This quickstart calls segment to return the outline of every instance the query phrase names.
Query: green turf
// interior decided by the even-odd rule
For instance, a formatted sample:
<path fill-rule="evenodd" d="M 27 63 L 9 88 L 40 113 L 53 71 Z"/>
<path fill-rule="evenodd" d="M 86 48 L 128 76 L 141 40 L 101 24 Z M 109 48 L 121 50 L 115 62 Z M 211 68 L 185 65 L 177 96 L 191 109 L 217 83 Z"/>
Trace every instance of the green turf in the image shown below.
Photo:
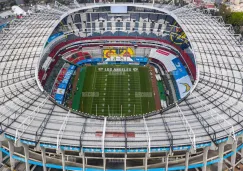
<path fill-rule="evenodd" d="M 75 110 L 80 110 L 80 100 L 82 96 L 83 87 L 85 78 L 86 68 L 84 67 L 82 68 L 81 69 L 79 74 L 79 78 L 78 80 L 76 89 L 72 103 L 72 108 Z"/>
<path fill-rule="evenodd" d="M 166 101 L 165 90 L 163 85 L 161 81 L 157 81 L 158 91 L 159 89 L 160 98 L 161 100 Z"/>
<path fill-rule="evenodd" d="M 155 110 L 155 105 L 153 92 L 152 87 L 151 80 L 148 67 L 139 66 L 123 65 L 102 65 L 98 66 L 89 66 L 86 68 L 84 84 L 82 92 L 82 96 L 80 100 L 80 106 L 79 110 L 83 112 L 88 113 L 100 115 L 121 116 L 128 116 L 140 114 L 144 114 Z M 113 72 L 114 68 L 124 68 L 129 70 L 127 71 L 121 71 Z M 112 68 L 112 71 L 107 70 Z"/>

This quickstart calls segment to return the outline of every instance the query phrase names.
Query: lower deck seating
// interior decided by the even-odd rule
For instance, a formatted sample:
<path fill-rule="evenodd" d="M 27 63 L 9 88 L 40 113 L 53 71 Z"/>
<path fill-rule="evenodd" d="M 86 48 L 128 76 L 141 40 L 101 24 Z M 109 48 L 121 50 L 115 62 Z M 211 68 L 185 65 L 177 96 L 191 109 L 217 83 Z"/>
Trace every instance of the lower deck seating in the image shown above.
<path fill-rule="evenodd" d="M 51 96 L 54 97 L 58 88 L 59 84 L 61 83 L 64 78 L 65 75 L 67 71 L 67 68 L 62 68 L 58 74 L 58 75 L 53 85 L 52 92 L 51 91 Z"/>
<path fill-rule="evenodd" d="M 91 55 L 87 52 L 83 52 L 79 51 L 79 52 L 73 54 L 69 57 L 66 59 L 69 61 L 76 64 L 80 61 L 87 59 L 90 59 L 91 57 Z"/>

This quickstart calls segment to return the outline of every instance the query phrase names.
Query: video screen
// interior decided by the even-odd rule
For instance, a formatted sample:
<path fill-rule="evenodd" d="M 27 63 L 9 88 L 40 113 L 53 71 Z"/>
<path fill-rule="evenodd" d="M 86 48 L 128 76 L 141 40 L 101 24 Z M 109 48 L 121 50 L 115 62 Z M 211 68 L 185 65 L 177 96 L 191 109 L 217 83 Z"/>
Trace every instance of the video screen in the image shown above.
<path fill-rule="evenodd" d="M 127 13 L 127 6 L 111 6 L 111 13 Z"/>

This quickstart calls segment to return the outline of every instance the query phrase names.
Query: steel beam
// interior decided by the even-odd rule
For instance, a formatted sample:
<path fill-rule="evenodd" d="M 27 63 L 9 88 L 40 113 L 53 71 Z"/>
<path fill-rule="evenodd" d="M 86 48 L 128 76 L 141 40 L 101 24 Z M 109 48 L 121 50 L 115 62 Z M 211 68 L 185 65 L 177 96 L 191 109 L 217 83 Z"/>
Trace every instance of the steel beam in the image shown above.
<path fill-rule="evenodd" d="M 80 133 L 80 146 L 81 150 L 83 145 L 82 144 L 83 136 L 85 132 L 86 125 L 87 121 L 87 118 L 85 118 L 85 120 L 83 124 L 82 129 Z M 82 150 L 81 151 L 83 154 Z"/>
<path fill-rule="evenodd" d="M 189 151 L 186 152 L 185 163 L 185 171 L 188 171 L 189 161 L 190 158 L 189 153 L 190 155 Z"/>
<path fill-rule="evenodd" d="M 146 133 L 148 145 L 147 147 L 148 151 L 149 152 L 147 152 L 149 156 L 150 154 L 151 146 L 150 148 L 151 144 L 151 139 L 148 127 L 147 126 L 146 120 L 144 116 L 143 117 L 144 123 L 144 127 L 146 131 Z"/>
<path fill-rule="evenodd" d="M 63 150 L 61 150 L 62 162 L 62 170 L 65 171 L 66 171 L 65 166 L 66 166 L 65 161 L 65 151 Z"/>
<path fill-rule="evenodd" d="M 57 135 L 57 145 L 56 149 L 57 153 L 58 153 L 60 149 L 59 150 L 60 146 L 60 145 L 62 138 L 64 132 L 70 115 L 70 110 L 69 110 L 67 115 L 65 117 L 61 126 Z"/>
<path fill-rule="evenodd" d="M 107 117 L 104 117 L 104 123 L 103 127 L 102 140 L 102 156 L 105 157 L 105 139 L 106 131 L 106 127 Z"/>
<path fill-rule="evenodd" d="M 191 143 L 192 148 L 190 149 L 194 150 L 191 152 L 196 152 L 196 139 L 195 134 L 189 123 L 184 115 L 182 111 L 178 105 L 179 104 L 176 104 L 177 110 L 178 108 L 178 113 L 184 125 L 187 132 L 187 134 L 191 142 Z"/>
<path fill-rule="evenodd" d="M 14 143 L 10 140 L 8 140 L 9 151 L 10 155 L 10 166 L 12 171 L 15 169 L 15 159 L 13 158 L 14 152 Z"/>
<path fill-rule="evenodd" d="M 223 162 L 224 148 L 225 144 L 224 143 L 220 143 L 222 144 L 219 144 L 218 154 L 219 158 L 218 167 L 218 171 L 222 171 L 223 169 Z"/>
<path fill-rule="evenodd" d="M 125 139 L 125 155 L 127 155 L 127 125 L 126 121 L 127 121 L 125 117 L 124 121 L 124 125 Z"/>
<path fill-rule="evenodd" d="M 208 155 L 209 147 L 205 147 L 203 150 L 203 164 L 202 171 L 206 171 L 207 169 L 207 161 Z"/>
<path fill-rule="evenodd" d="M 220 126 L 220 127 L 226 131 L 230 137 L 232 137 L 234 141 L 236 138 L 234 128 L 234 126 L 228 121 L 213 109 L 208 107 L 205 103 L 203 103 L 201 99 L 193 94 L 194 98 L 196 98 L 200 104 L 205 110 L 205 111 L 209 112 L 210 115 L 212 119 L 214 119 Z"/>
<path fill-rule="evenodd" d="M 169 165 L 169 153 L 167 153 L 165 159 L 166 160 L 165 163 L 165 171 L 168 171 Z"/>
<path fill-rule="evenodd" d="M 42 165 L 43 171 L 47 171 L 46 164 L 46 151 L 44 147 L 41 147 L 41 151 L 42 161 L 43 167 Z"/>
<path fill-rule="evenodd" d="M 160 113 L 161 115 L 161 119 L 162 117 L 163 124 L 165 127 L 169 142 L 170 142 L 170 153 L 174 152 L 173 151 L 173 136 L 171 131 L 167 123 L 164 118 L 162 113 Z"/>
<path fill-rule="evenodd" d="M 232 147 L 232 151 L 233 155 L 231 157 L 231 165 L 233 169 L 234 170 L 236 162 L 236 157 L 237 151 L 236 153 L 237 147 L 238 138 L 237 137 L 236 141 L 233 142 Z"/>
<path fill-rule="evenodd" d="M 24 133 L 29 127 L 38 114 L 39 112 L 45 104 L 47 101 L 49 97 L 48 95 L 35 109 L 31 114 L 27 116 L 25 120 L 23 120 L 21 124 L 17 127 L 15 137 L 15 145 L 17 142 L 21 137 Z"/>
<path fill-rule="evenodd" d="M 56 105 L 54 103 L 48 113 L 43 120 L 39 126 L 36 132 L 35 136 L 35 140 L 37 144 L 39 143 L 40 139 L 41 138 L 44 131 L 49 120 Z"/>
<path fill-rule="evenodd" d="M 24 149 L 25 159 L 25 164 L 26 168 L 25 166 L 26 171 L 30 171 L 29 157 L 29 147 L 26 145 L 24 144 L 22 145 Z"/>
<path fill-rule="evenodd" d="M 216 132 L 208 122 L 207 119 L 204 118 L 190 102 L 189 104 L 189 102 L 186 98 L 185 102 L 189 108 L 192 112 L 199 122 L 210 138 L 212 142 L 213 142 L 215 146 L 217 146 L 216 142 L 217 138 L 217 134 Z"/>

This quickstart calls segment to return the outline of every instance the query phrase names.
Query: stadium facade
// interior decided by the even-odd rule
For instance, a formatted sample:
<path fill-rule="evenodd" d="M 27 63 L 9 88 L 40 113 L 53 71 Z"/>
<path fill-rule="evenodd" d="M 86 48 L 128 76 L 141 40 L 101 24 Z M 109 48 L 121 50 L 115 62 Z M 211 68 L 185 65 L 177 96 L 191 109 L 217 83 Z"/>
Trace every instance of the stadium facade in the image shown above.
<path fill-rule="evenodd" d="M 243 50 L 240 35 L 235 34 L 231 26 L 224 23 L 221 17 L 210 15 L 192 5 L 181 7 L 168 4 L 111 3 L 107 4 L 94 3 L 79 4 L 75 1 L 68 7 L 57 2 L 52 7 L 38 5 L 35 12 L 18 20 L 12 21 L 0 34 L 1 40 L 0 63 L 1 77 L 1 147 L 0 160 L 3 160 L 3 154 L 9 156 L 11 168 L 13 171 L 17 162 L 25 162 L 26 170 L 30 170 L 30 165 L 42 166 L 44 171 L 50 168 L 66 170 L 151 170 L 186 170 L 200 168 L 205 171 L 206 167 L 214 164 L 218 166 L 217 170 L 222 171 L 224 167 L 234 168 L 241 160 L 243 152 L 242 69 L 242 62 Z M 133 47 L 144 56 L 153 48 L 162 48 L 175 52 L 184 59 L 193 84 L 188 95 L 171 103 L 163 109 L 139 116 L 127 117 L 117 117 L 95 116 L 75 111 L 56 102 L 48 89 L 48 79 L 53 78 L 46 72 L 51 66 L 58 68 L 55 56 L 64 50 L 74 47 L 81 49 L 90 46 L 94 47 L 93 56 L 100 54 L 104 45 L 111 46 L 122 44 Z M 176 20 L 177 27 L 185 33 L 188 46 L 183 50 L 184 46 L 176 46 L 164 39 L 163 35 L 171 32 L 172 25 Z M 110 7 L 122 7 L 127 7 L 127 12 L 112 20 L 110 27 L 106 22 L 113 18 L 109 11 Z M 122 137 L 110 137 L 105 134 L 112 131 L 123 133 Z M 109 16 L 91 20 L 92 13 Z M 126 27 L 120 24 L 124 16 L 128 17 Z M 80 20 L 72 16 L 80 15 Z M 63 32 L 56 34 L 61 27 Z M 129 136 L 131 132 L 136 136 Z M 148 16 L 151 12 L 154 16 Z M 193 65 L 188 61 L 194 61 Z"/>

